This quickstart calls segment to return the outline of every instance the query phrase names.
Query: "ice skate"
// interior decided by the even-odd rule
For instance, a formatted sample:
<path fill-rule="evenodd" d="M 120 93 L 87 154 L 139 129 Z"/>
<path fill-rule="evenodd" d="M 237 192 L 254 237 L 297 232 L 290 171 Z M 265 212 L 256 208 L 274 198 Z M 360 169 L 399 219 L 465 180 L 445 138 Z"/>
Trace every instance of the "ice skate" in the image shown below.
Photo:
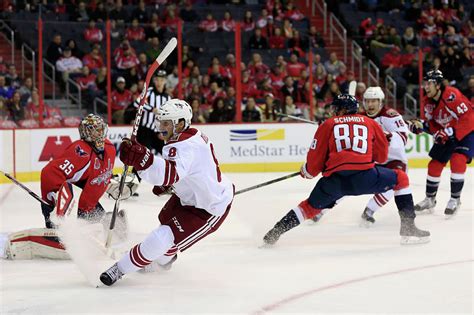
<path fill-rule="evenodd" d="M 450 198 L 450 200 L 449 200 L 445 210 L 446 219 L 449 219 L 456 215 L 461 203 L 459 198 Z"/>
<path fill-rule="evenodd" d="M 108 286 L 110 286 L 116 282 L 118 280 L 122 278 L 123 274 L 118 267 L 117 263 L 116 263 L 100 275 L 100 281 L 104 284 Z"/>
<path fill-rule="evenodd" d="M 435 197 L 426 197 L 426 198 L 414 206 L 414 210 L 419 213 L 433 213 L 436 205 L 436 201 Z"/>
<path fill-rule="evenodd" d="M 279 229 L 275 227 L 266 233 L 263 239 L 264 243 L 261 247 L 262 248 L 272 247 L 279 239 L 280 237 L 283 233 L 283 231 L 279 230 Z"/>
<path fill-rule="evenodd" d="M 401 244 L 404 245 L 419 244 L 428 243 L 430 240 L 430 232 L 428 231 L 421 230 L 417 228 L 414 222 L 414 218 L 408 218 L 402 216 L 401 219 L 401 229 L 400 227 Z"/>
<path fill-rule="evenodd" d="M 370 209 L 367 207 L 366 207 L 361 216 L 361 222 L 360 226 L 363 227 L 369 228 L 370 227 L 375 223 L 375 219 L 373 217 L 374 212 Z"/>

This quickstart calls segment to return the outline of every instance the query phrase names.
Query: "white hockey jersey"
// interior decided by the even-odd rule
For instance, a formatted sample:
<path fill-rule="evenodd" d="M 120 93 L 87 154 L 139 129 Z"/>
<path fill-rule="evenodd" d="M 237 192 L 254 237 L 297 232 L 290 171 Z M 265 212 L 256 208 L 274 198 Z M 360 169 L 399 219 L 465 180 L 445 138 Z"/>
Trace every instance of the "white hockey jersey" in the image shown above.
<path fill-rule="evenodd" d="M 378 114 L 377 116 L 373 118 L 382 128 L 383 130 L 392 134 L 389 146 L 388 159 L 386 162 L 388 162 L 396 160 L 401 161 L 407 164 L 407 156 L 405 150 L 405 146 L 407 142 L 409 130 L 402 117 L 396 110 L 389 108 L 384 107 Z"/>
<path fill-rule="evenodd" d="M 233 199 L 233 185 L 225 175 L 221 174 L 217 160 L 215 156 L 213 146 L 209 139 L 197 129 L 190 128 L 179 134 L 178 139 L 169 142 L 163 147 L 162 156 L 155 156 L 153 163 L 150 167 L 145 170 L 138 172 L 139 176 L 146 181 L 159 186 L 173 186 L 176 194 L 180 199 L 182 205 L 187 206 L 193 206 L 197 208 L 203 209 L 213 215 L 219 216 L 223 214 Z"/>

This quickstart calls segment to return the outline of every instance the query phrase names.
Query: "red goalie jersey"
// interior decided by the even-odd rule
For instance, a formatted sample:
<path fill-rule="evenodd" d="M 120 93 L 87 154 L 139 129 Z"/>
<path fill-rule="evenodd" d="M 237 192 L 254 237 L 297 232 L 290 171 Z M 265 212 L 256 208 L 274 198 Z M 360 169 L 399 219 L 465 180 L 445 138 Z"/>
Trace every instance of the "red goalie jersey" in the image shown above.
<path fill-rule="evenodd" d="M 357 114 L 348 115 L 333 117 L 329 119 L 319 126 L 307 155 L 306 170 L 311 176 L 317 176 L 321 171 L 323 176 L 328 176 L 335 172 L 347 170 L 366 170 L 374 167 L 375 162 L 382 163 L 387 160 L 388 152 L 388 142 L 382 128 L 373 120 L 365 116 Z"/>
<path fill-rule="evenodd" d="M 474 130 L 474 113 L 471 102 L 456 88 L 449 86 L 441 89 L 441 96 L 438 102 L 426 96 L 424 98 L 424 107 L 426 119 L 428 120 L 430 132 L 434 133 L 439 130 L 444 128 L 451 127 L 455 130 L 455 136 L 459 141 Z"/>
<path fill-rule="evenodd" d="M 65 181 L 83 189 L 79 201 L 79 209 L 86 212 L 91 211 L 95 208 L 99 200 L 106 190 L 112 175 L 115 160 L 116 152 L 115 148 L 109 140 L 105 140 L 105 144 L 103 153 L 99 154 L 92 149 L 91 145 L 83 140 L 79 140 L 72 143 L 59 158 L 52 160 L 42 169 L 41 176 L 41 190 L 43 199 L 53 202 L 53 198 L 52 194 L 56 193 Z"/>

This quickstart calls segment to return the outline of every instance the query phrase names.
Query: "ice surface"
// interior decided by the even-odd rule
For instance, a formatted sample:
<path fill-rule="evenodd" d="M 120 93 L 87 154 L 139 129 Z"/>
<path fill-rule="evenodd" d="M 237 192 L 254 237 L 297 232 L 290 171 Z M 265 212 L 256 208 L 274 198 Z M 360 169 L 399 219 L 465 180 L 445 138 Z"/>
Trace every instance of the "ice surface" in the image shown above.
<path fill-rule="evenodd" d="M 418 227 L 432 231 L 432 243 L 415 246 L 401 246 L 398 240 L 399 219 L 393 200 L 375 215 L 378 220 L 372 229 L 359 228 L 359 217 L 369 197 L 348 197 L 323 217 L 319 223 L 313 225 L 305 224 L 283 236 L 277 246 L 271 249 L 260 249 L 262 235 L 290 209 L 306 197 L 316 182 L 295 178 L 237 196 L 228 219 L 217 232 L 182 254 L 169 272 L 127 275 L 113 287 L 93 288 L 72 261 L 10 261 L 0 260 L 0 314 L 131 313 L 235 313 L 252 314 L 275 313 L 453 313 L 473 314 L 473 192 L 472 169 L 469 168 L 462 197 L 462 204 L 458 216 L 446 221 L 443 212 L 449 197 L 449 170 L 444 171 L 435 214 L 416 217 Z M 34 227 L 42 227 L 44 223 L 38 203 L 19 188 L 12 185 L 0 185 L 0 233 L 11 232 Z M 128 213 L 132 235 L 138 242 L 157 225 L 157 214 L 167 198 L 153 196 L 149 185 L 144 184 L 139 188 L 140 198 L 121 203 Z M 256 174 L 227 174 L 240 189 L 281 176 L 281 172 Z M 409 173 L 416 202 L 424 198 L 425 169 L 412 169 Z M 103 198 L 105 208 L 112 210 L 114 201 Z M 39 192 L 39 183 L 29 183 L 29 187 Z M 91 262 L 96 267 L 104 262 Z"/>

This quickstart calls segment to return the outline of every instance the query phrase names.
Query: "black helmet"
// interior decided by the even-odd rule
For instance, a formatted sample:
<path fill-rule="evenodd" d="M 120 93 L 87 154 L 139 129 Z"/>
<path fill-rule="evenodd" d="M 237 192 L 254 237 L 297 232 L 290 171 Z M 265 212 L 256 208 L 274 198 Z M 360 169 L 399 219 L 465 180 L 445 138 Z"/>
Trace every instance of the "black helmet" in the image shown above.
<path fill-rule="evenodd" d="M 333 109 L 336 114 L 342 110 L 345 109 L 345 114 L 354 114 L 358 112 L 359 104 L 357 100 L 354 96 L 347 94 L 341 94 L 337 96 L 336 96 L 332 102 Z"/>
<path fill-rule="evenodd" d="M 424 77 L 424 80 L 430 82 L 428 81 L 432 81 L 438 84 L 442 84 L 443 80 L 444 80 L 443 73 L 439 70 L 430 70 L 432 71 L 428 71 Z"/>

